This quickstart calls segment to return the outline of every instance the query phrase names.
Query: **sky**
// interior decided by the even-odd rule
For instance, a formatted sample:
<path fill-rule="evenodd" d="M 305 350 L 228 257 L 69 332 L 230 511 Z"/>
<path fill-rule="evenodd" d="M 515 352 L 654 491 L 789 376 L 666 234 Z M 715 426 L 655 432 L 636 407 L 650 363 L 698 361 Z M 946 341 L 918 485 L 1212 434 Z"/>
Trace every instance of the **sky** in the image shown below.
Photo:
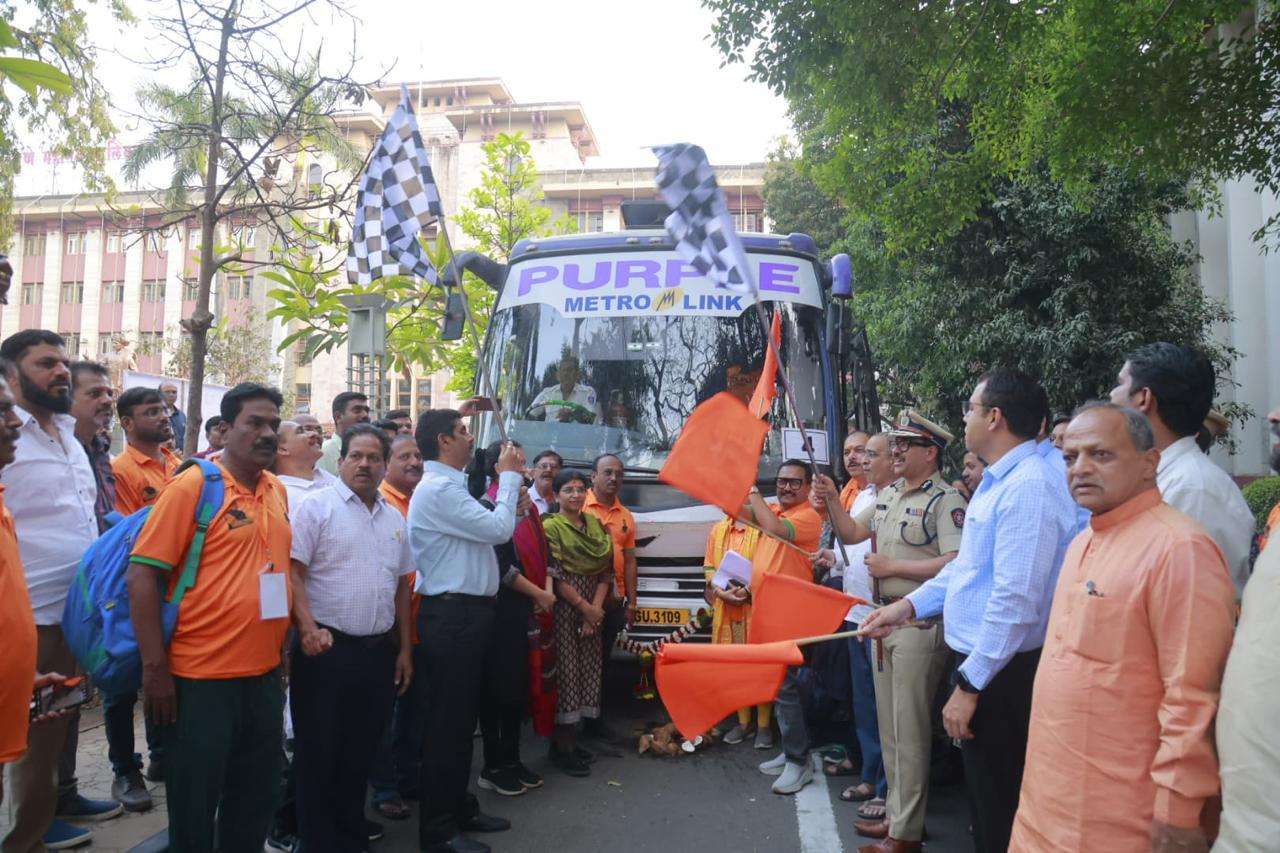
<path fill-rule="evenodd" d="M 784 101 L 761 84 L 746 81 L 747 69 L 740 65 L 721 67 L 720 54 L 709 40 L 713 16 L 695 0 L 470 0 L 444 3 L 439 0 L 349 0 L 345 7 L 354 18 L 359 59 L 357 78 L 387 82 L 500 76 L 518 102 L 579 101 L 596 135 L 600 156 L 588 159 L 588 167 L 651 165 L 654 159 L 645 146 L 680 141 L 696 142 L 706 149 L 713 163 L 760 162 L 790 128 Z M 156 4 L 135 0 L 129 5 L 143 22 L 127 33 L 99 18 L 101 78 L 120 105 L 129 108 L 130 95 L 147 72 L 134 63 L 148 44 L 145 20 Z M 37 152 L 36 166 L 26 168 L 17 185 L 18 195 L 75 191 L 80 183 L 73 167 L 45 165 Z M 334 19 L 326 11 L 307 26 L 322 31 L 325 51 L 332 51 L 334 63 L 343 61 L 351 43 L 352 20 Z M 122 117 L 118 139 L 126 145 L 141 132 L 135 121 Z M 38 152 L 48 146 L 32 138 L 26 144 Z"/>

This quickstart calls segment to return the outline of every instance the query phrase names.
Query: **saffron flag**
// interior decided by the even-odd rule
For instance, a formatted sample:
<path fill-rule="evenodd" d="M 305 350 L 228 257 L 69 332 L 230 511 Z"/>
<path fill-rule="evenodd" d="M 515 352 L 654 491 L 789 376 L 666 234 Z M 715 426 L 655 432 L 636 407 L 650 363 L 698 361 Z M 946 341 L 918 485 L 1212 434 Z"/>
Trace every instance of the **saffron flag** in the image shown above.
<path fill-rule="evenodd" d="M 789 666 L 797 666 L 803 663 L 801 651 L 793 641 L 767 644 L 665 644 L 656 657 L 655 674 L 658 691 L 674 723 L 684 737 L 691 739 L 703 734 L 725 717 L 741 708 L 771 702 L 776 696 Z"/>
<path fill-rule="evenodd" d="M 869 603 L 824 586 L 781 574 L 757 574 L 752 591 L 752 608 L 748 629 L 748 644 L 773 643 L 832 633 L 840 627 L 851 606 Z"/>
<path fill-rule="evenodd" d="M 770 337 L 773 341 L 774 347 L 767 347 L 764 366 L 748 407 L 753 416 L 759 418 L 765 417 L 777 395 L 777 384 L 778 362 L 775 353 L 781 345 L 781 310 L 775 310 L 770 329 Z"/>
<path fill-rule="evenodd" d="M 718 506 L 731 516 L 738 517 L 750 488 L 756 482 L 761 449 L 770 425 L 753 415 L 742 402 L 727 392 L 722 392 L 698 405 L 688 419 L 659 474 L 659 479 L 695 498 Z"/>

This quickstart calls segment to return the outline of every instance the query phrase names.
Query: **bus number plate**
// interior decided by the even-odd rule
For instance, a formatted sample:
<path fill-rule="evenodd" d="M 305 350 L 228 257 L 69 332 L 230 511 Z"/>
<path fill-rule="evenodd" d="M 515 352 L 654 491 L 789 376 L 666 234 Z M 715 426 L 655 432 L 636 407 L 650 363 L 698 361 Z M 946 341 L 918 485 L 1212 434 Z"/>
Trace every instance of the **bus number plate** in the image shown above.
<path fill-rule="evenodd" d="M 638 625 L 644 625 L 674 627 L 678 627 L 685 624 L 689 617 L 687 610 L 671 608 L 636 608 L 633 622 Z"/>

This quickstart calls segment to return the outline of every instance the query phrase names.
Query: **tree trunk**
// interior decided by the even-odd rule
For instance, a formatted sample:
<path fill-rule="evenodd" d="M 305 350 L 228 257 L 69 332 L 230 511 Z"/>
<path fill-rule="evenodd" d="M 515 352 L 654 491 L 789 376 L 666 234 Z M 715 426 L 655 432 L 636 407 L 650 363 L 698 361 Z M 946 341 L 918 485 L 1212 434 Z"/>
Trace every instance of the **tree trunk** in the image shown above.
<path fill-rule="evenodd" d="M 217 219 L 217 186 L 221 144 L 222 111 L 229 42 L 235 26 L 238 3 L 228 5 L 222 21 L 220 42 L 210 107 L 210 121 L 206 171 L 203 190 L 203 203 L 201 211 L 201 241 L 197 299 L 194 312 L 188 323 L 191 340 L 190 384 L 187 405 L 187 422 L 183 445 L 184 454 L 190 456 L 196 452 L 204 419 L 202 415 L 202 396 L 207 350 L 207 336 L 213 317 L 209 307 L 212 281 L 217 271 L 214 259 L 214 232 Z"/>

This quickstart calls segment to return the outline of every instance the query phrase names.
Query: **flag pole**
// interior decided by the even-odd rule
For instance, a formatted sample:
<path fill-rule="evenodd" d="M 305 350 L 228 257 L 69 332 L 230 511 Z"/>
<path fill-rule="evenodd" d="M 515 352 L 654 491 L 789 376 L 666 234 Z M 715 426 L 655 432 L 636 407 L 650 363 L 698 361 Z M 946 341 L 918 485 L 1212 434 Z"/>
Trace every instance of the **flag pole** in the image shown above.
<path fill-rule="evenodd" d="M 793 641 L 798 646 L 805 646 L 833 640 L 849 638 L 858 638 L 866 636 L 864 629 L 858 629 L 829 634 L 806 637 Z M 894 628 L 905 628 L 928 629 L 933 627 L 938 623 L 933 619 L 914 619 L 899 624 Z"/>
<path fill-rule="evenodd" d="M 735 521 L 764 535 L 777 541 L 785 546 L 805 555 L 807 558 L 812 559 L 812 554 L 789 541 L 766 530 L 751 522 L 736 516 Z"/>

